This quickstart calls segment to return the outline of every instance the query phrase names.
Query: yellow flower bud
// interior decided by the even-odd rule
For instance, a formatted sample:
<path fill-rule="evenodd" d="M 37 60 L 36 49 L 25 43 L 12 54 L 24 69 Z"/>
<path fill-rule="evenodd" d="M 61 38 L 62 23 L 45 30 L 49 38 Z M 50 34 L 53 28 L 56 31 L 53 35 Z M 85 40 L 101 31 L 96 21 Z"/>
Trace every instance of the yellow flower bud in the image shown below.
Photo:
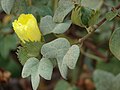
<path fill-rule="evenodd" d="M 15 32 L 24 44 L 26 40 L 27 41 L 29 41 L 27 42 L 32 41 L 32 42 L 35 41 L 40 41 L 41 39 L 41 33 L 38 27 L 37 22 L 35 18 L 32 14 L 21 14 L 18 19 L 19 20 L 13 20 L 15 21 L 11 24 L 13 24 L 13 28 Z"/>

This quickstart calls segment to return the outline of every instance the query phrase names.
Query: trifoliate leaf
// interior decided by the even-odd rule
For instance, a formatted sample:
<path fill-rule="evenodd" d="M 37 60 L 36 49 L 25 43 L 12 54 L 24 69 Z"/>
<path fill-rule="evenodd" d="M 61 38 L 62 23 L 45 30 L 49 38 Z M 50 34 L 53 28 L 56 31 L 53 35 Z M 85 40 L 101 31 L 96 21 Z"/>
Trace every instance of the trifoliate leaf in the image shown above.
<path fill-rule="evenodd" d="M 65 33 L 63 32 L 67 31 L 71 24 L 71 21 L 67 21 L 62 23 L 57 23 L 53 22 L 53 20 L 52 16 L 46 15 L 48 16 L 46 16 L 42 18 L 41 19 L 40 26 L 42 34 L 44 35 L 52 33 L 58 34 Z"/>
<path fill-rule="evenodd" d="M 70 47 L 70 44 L 68 40 L 64 38 L 59 38 L 57 39 L 56 39 L 50 42 L 43 45 L 41 49 L 41 53 L 43 56 L 43 57 L 52 59 L 55 58 L 57 60 L 58 66 L 59 69 L 62 76 L 62 77 L 66 79 L 68 68 L 69 67 L 71 69 L 73 69 L 75 66 L 79 56 L 80 51 L 78 46 L 76 45 L 72 45 L 74 46 Z"/>
<path fill-rule="evenodd" d="M 46 58 L 42 58 L 40 61 L 37 59 L 33 57 L 28 59 L 23 67 L 22 73 L 22 77 L 25 78 L 29 76 L 31 76 L 31 79 L 33 90 L 36 90 L 39 85 L 40 80 L 40 76 L 41 76 L 46 79 L 49 80 L 51 79 L 53 68 L 53 66 L 50 60 Z"/>
<path fill-rule="evenodd" d="M 74 7 L 74 3 L 70 0 L 60 0 L 58 6 L 58 7 L 55 12 L 53 19 L 54 22 L 63 22 L 63 21 L 65 17 Z"/>
<path fill-rule="evenodd" d="M 120 28 L 119 28 L 115 30 L 112 35 L 109 42 L 109 46 L 110 50 L 114 56 L 120 60 L 120 43 L 119 39 L 120 33 Z"/>
<path fill-rule="evenodd" d="M 64 55 L 65 55 L 68 50 L 70 46 L 70 44 L 68 40 L 64 38 L 57 38 L 59 39 L 55 39 L 54 41 L 47 43 L 42 46 L 41 51 L 42 55 L 46 58 L 56 58 L 60 72 L 63 78 L 66 78 L 67 74 L 67 66 L 66 65 L 62 65 Z"/>
<path fill-rule="evenodd" d="M 10 14 L 12 8 L 14 4 L 15 0 L 1 0 L 1 5 L 4 11 L 8 14 Z"/>
<path fill-rule="evenodd" d="M 63 59 L 63 64 L 66 64 L 70 69 L 74 69 L 76 65 L 80 52 L 79 46 L 75 45 L 72 45 L 69 49 L 65 55 Z"/>

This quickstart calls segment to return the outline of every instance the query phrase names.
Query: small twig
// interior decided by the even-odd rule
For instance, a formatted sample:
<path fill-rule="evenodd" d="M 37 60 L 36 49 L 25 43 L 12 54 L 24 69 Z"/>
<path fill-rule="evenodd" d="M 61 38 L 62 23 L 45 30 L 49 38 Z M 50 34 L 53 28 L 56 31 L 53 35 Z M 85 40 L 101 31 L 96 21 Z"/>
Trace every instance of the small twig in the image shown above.
<path fill-rule="evenodd" d="M 79 43 L 81 44 L 82 43 L 94 33 L 103 23 L 104 25 L 104 23 L 106 20 L 106 18 L 103 18 L 99 23 L 95 25 L 90 28 L 91 30 L 90 31 L 92 32 L 90 32 L 86 35 L 78 40 Z M 114 7 L 116 10 L 120 9 L 120 3 L 118 6 Z M 114 8 L 110 9 L 113 10 L 113 9 Z"/>
<path fill-rule="evenodd" d="M 106 21 L 106 18 L 103 19 L 97 24 L 92 27 L 90 28 L 92 28 L 91 32 L 84 36 L 83 38 L 79 39 L 79 43 L 83 43 L 83 41 L 84 41 L 92 35 L 97 29 L 98 28 Z"/>

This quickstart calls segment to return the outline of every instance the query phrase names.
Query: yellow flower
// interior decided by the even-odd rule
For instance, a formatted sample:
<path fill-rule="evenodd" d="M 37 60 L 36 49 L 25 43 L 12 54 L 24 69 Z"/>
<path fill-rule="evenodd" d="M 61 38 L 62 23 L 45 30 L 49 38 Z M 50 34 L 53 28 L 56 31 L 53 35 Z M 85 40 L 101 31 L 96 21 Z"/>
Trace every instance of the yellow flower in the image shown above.
<path fill-rule="evenodd" d="M 13 24 L 12 22 L 13 28 L 14 30 L 23 43 L 25 43 L 25 41 L 29 41 L 27 42 L 31 41 L 33 42 L 34 41 L 40 41 L 41 39 L 41 33 L 38 27 L 37 22 L 35 18 L 32 14 L 21 14 L 18 19 L 19 20 L 14 20 Z"/>

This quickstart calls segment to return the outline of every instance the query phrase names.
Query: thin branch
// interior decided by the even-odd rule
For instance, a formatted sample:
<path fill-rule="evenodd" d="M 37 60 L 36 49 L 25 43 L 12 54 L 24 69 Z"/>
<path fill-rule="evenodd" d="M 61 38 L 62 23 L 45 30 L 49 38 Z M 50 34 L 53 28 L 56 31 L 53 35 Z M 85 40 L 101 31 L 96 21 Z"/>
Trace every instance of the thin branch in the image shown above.
<path fill-rule="evenodd" d="M 86 35 L 78 40 L 79 43 L 81 44 L 82 43 L 94 33 L 100 26 L 106 22 L 106 18 L 103 18 L 99 23 L 89 28 L 91 32 L 90 32 Z M 113 8 L 117 10 L 120 9 L 120 4 L 117 6 Z M 112 8 L 111 10 L 113 10 Z"/>

